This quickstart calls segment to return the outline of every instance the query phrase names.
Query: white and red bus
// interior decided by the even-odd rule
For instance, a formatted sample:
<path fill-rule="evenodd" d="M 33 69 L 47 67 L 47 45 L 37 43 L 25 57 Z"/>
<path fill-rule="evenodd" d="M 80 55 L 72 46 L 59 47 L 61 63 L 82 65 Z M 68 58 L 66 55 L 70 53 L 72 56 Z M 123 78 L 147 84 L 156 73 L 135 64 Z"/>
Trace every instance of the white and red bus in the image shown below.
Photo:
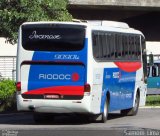
<path fill-rule="evenodd" d="M 21 25 L 19 31 L 17 65 L 17 106 L 19 111 L 33 111 L 35 121 L 40 121 L 41 119 L 50 120 L 50 117 L 48 113 L 60 114 L 69 113 L 76 113 L 92 115 L 101 115 L 101 121 L 106 122 L 108 113 L 113 111 L 120 110 L 122 114 L 130 115 L 134 115 L 137 113 L 139 105 L 144 105 L 146 96 L 145 69 L 145 63 L 143 62 L 145 54 L 145 39 L 143 35 L 140 31 L 130 28 L 127 24 L 118 22 L 106 21 L 96 21 L 87 23 L 77 22 L 29 22 Z"/>

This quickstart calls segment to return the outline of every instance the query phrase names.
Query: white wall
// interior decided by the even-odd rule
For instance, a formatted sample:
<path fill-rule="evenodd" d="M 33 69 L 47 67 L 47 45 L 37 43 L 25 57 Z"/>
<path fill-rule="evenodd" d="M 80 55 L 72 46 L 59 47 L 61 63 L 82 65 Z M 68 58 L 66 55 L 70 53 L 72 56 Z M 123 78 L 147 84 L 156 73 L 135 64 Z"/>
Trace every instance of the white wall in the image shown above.
<path fill-rule="evenodd" d="M 12 56 L 16 56 L 17 54 L 17 47 L 16 43 L 15 45 L 13 45 L 9 43 L 7 43 L 5 38 L 0 38 L 0 78 L 6 78 L 15 79 L 16 62 L 16 57 L 12 57 Z"/>
<path fill-rule="evenodd" d="M 5 38 L 0 38 L 0 56 L 16 56 L 17 52 L 17 45 L 15 44 L 16 45 L 9 44 L 11 43 L 7 43 Z"/>
<path fill-rule="evenodd" d="M 158 54 L 160 55 L 160 42 L 146 42 L 147 55 L 148 53 L 149 55 L 152 51 L 152 54 L 157 55 L 155 54 L 159 55 Z"/>

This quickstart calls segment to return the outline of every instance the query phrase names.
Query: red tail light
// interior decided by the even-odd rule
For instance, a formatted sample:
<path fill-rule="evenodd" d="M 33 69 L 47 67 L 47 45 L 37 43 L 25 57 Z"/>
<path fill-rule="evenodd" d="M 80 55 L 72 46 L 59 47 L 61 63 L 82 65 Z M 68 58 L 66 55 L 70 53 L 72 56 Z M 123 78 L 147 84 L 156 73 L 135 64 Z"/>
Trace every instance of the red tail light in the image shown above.
<path fill-rule="evenodd" d="M 90 92 L 91 90 L 90 84 L 85 84 L 84 87 L 84 92 Z"/>
<path fill-rule="evenodd" d="M 16 85 L 16 87 L 17 91 L 21 91 L 21 82 L 17 82 Z"/>

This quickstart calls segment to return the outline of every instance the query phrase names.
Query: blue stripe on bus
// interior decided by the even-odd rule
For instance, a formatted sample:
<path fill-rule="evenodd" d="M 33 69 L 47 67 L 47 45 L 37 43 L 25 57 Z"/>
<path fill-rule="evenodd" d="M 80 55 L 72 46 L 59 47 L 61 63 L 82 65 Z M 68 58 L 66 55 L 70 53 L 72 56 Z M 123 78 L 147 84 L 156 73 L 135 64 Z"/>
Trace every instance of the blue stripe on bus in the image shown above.
<path fill-rule="evenodd" d="M 104 71 L 103 79 L 102 94 L 101 105 L 100 109 L 102 113 L 104 109 L 104 104 L 106 100 L 106 94 L 109 90 L 110 96 L 110 100 L 109 111 L 111 111 L 123 109 L 131 108 L 133 104 L 133 99 L 134 95 L 135 85 L 136 72 L 126 72 L 118 68 L 105 68 Z"/>
<path fill-rule="evenodd" d="M 32 90 L 36 89 L 49 87 L 53 86 L 57 86 L 78 85 L 84 85 L 87 81 L 87 56 L 88 42 L 88 38 L 86 38 L 84 44 L 85 44 L 83 49 L 81 51 L 57 52 L 35 51 L 32 58 L 32 61 L 43 61 L 68 62 L 80 62 L 84 64 L 84 69 L 83 66 L 79 65 L 78 65 L 73 66 L 67 65 L 67 67 L 63 66 L 60 68 L 58 64 L 58 66 L 52 66 L 51 64 L 49 68 L 49 66 L 37 65 L 30 65 L 29 75 L 28 80 L 28 90 Z M 39 73 L 43 72 L 43 74 L 65 74 L 63 75 L 69 74 L 73 74 L 74 71 L 80 75 L 82 75 L 80 79 L 76 83 L 71 79 L 70 81 L 64 82 L 57 80 L 55 83 L 50 80 L 47 81 L 49 82 L 44 83 L 43 81 L 45 80 L 40 80 L 38 77 Z M 55 58 L 55 55 L 78 55 L 76 56 L 77 58 L 75 59 L 59 59 Z M 82 74 L 84 71 L 84 75 Z"/>

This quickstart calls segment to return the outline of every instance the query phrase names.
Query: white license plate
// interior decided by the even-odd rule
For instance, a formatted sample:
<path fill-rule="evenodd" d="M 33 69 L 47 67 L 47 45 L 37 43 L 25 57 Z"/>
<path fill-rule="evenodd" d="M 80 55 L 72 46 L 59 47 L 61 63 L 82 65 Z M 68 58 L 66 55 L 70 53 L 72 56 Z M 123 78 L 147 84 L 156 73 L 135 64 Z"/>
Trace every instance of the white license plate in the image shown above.
<path fill-rule="evenodd" d="M 59 95 L 51 95 L 49 94 L 44 96 L 46 100 L 47 99 L 56 99 L 60 98 Z"/>

